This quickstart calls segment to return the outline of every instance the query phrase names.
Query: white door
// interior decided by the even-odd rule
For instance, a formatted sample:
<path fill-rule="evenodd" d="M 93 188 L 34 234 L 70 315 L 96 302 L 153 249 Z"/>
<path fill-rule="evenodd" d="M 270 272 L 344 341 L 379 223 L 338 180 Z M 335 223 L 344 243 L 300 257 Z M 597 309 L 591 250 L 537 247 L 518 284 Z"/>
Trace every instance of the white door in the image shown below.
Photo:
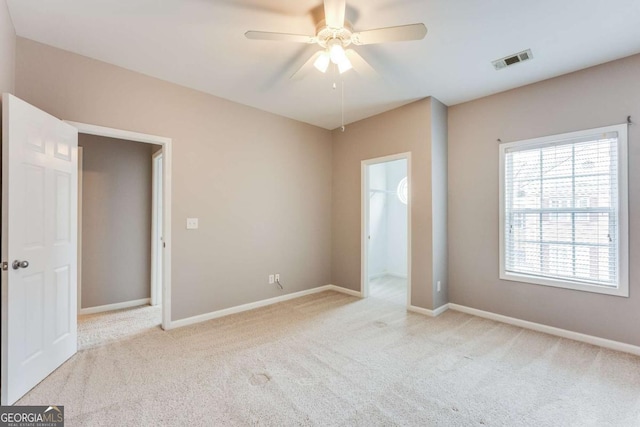
<path fill-rule="evenodd" d="M 3 94 L 2 103 L 2 168 L 2 306 L 1 405 L 12 404 L 64 362 L 77 351 L 77 145 L 77 129 L 9 94 Z"/>

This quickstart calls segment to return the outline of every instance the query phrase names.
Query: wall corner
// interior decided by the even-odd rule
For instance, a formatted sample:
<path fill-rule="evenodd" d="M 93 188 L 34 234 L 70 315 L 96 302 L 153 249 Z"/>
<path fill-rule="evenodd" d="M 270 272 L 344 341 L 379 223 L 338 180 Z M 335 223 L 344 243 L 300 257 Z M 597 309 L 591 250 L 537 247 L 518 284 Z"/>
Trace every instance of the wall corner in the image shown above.
<path fill-rule="evenodd" d="M 432 185 L 432 250 L 433 276 L 432 280 L 433 292 L 433 310 L 448 303 L 448 253 L 447 221 L 448 189 L 448 107 L 435 98 L 431 97 L 431 163 Z"/>

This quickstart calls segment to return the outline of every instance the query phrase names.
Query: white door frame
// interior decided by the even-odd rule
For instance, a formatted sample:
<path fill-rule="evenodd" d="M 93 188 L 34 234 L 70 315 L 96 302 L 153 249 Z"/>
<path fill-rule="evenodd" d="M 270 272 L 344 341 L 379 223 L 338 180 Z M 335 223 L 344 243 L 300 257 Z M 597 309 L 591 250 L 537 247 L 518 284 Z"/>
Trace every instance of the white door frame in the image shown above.
<path fill-rule="evenodd" d="M 163 158 L 163 231 L 164 244 L 163 275 L 162 306 L 162 328 L 165 330 L 171 329 L 171 211 L 171 165 L 172 139 L 164 137 L 140 133 L 65 120 L 65 122 L 77 128 L 79 133 L 133 141 L 145 143 L 161 145 Z"/>
<path fill-rule="evenodd" d="M 162 177 L 157 175 L 163 171 L 158 168 L 162 168 L 163 156 L 162 149 L 152 155 L 152 221 L 151 246 L 152 250 L 151 257 L 151 305 L 154 306 L 161 304 L 162 289 L 161 284 L 157 278 L 163 274 L 158 274 L 158 264 L 162 264 L 161 256 L 162 252 L 159 242 L 162 237 L 162 232 L 158 230 L 158 207 L 162 200 Z"/>
<path fill-rule="evenodd" d="M 361 294 L 363 298 L 369 297 L 369 278 L 368 267 L 369 245 L 368 233 L 369 227 L 369 212 L 370 208 L 368 167 L 375 164 L 386 163 L 392 161 L 405 159 L 407 162 L 407 176 L 408 192 L 409 196 L 407 202 L 407 307 L 411 307 L 411 280 L 412 276 L 411 255 L 411 223 L 412 201 L 411 193 L 412 189 L 411 168 L 411 152 L 405 152 L 392 155 L 376 158 L 361 161 Z"/>
<path fill-rule="evenodd" d="M 78 238 L 77 261 L 77 313 L 81 315 L 82 292 L 81 294 L 82 288 L 82 204 L 83 200 L 82 196 L 83 186 L 83 147 L 78 146 L 78 229 L 77 234 Z"/>

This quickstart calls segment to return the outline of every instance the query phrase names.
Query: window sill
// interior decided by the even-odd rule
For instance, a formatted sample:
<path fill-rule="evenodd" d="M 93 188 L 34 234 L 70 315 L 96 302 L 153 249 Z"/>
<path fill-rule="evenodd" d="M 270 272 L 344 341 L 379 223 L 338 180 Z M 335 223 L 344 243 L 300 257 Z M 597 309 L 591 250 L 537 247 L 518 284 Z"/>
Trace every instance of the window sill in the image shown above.
<path fill-rule="evenodd" d="M 502 271 L 500 274 L 500 279 L 510 281 L 561 288 L 586 292 L 596 293 L 628 298 L 629 294 L 628 285 L 615 287 L 609 287 L 600 285 L 545 278 L 533 276 Z"/>

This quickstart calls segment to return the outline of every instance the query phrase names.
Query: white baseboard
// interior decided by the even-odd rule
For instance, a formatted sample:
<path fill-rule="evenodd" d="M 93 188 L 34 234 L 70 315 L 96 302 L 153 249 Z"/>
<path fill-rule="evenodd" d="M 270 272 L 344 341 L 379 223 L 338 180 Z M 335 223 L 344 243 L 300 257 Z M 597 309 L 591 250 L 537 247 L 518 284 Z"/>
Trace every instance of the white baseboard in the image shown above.
<path fill-rule="evenodd" d="M 360 291 L 356 291 L 342 287 L 330 284 L 331 285 L 326 285 L 327 290 L 331 290 L 342 293 L 352 296 L 360 298 L 362 298 L 362 295 Z"/>
<path fill-rule="evenodd" d="M 150 297 L 142 299 L 112 304 L 105 305 L 86 308 L 81 308 L 78 314 L 81 315 L 93 314 L 110 311 L 122 309 L 135 307 L 144 305 L 148 305 L 150 302 Z"/>
<path fill-rule="evenodd" d="M 629 344 L 562 329 L 537 323 L 506 316 L 469 307 L 451 303 L 449 303 L 447 308 L 457 311 L 488 319 L 548 334 L 610 349 L 640 356 L 640 346 L 636 346 Z"/>
<path fill-rule="evenodd" d="M 178 328 L 234 314 L 255 309 L 298 298 L 309 295 L 326 291 L 335 291 L 347 294 L 353 296 L 360 297 L 360 292 L 329 284 L 314 288 L 267 299 L 245 304 L 224 309 L 191 317 L 174 321 L 171 322 L 170 329 Z"/>
<path fill-rule="evenodd" d="M 372 274 L 374 275 L 369 275 L 369 280 L 372 280 L 384 277 L 393 277 L 402 279 L 406 279 L 408 278 L 406 274 L 397 273 L 391 272 L 381 272 L 383 273 Z"/>
<path fill-rule="evenodd" d="M 407 309 L 409 311 L 425 315 L 431 317 L 437 317 L 448 309 L 448 304 L 445 304 L 441 306 L 434 310 L 426 309 L 424 308 L 411 305 L 408 306 Z"/>
<path fill-rule="evenodd" d="M 392 272 L 388 272 L 386 275 L 388 276 L 397 278 L 402 279 L 406 279 L 408 278 L 407 274 L 397 273 Z"/>
<path fill-rule="evenodd" d="M 436 317 L 443 313 L 449 309 L 449 304 L 443 304 L 443 305 L 439 307 L 434 310 L 433 311 Z"/>

